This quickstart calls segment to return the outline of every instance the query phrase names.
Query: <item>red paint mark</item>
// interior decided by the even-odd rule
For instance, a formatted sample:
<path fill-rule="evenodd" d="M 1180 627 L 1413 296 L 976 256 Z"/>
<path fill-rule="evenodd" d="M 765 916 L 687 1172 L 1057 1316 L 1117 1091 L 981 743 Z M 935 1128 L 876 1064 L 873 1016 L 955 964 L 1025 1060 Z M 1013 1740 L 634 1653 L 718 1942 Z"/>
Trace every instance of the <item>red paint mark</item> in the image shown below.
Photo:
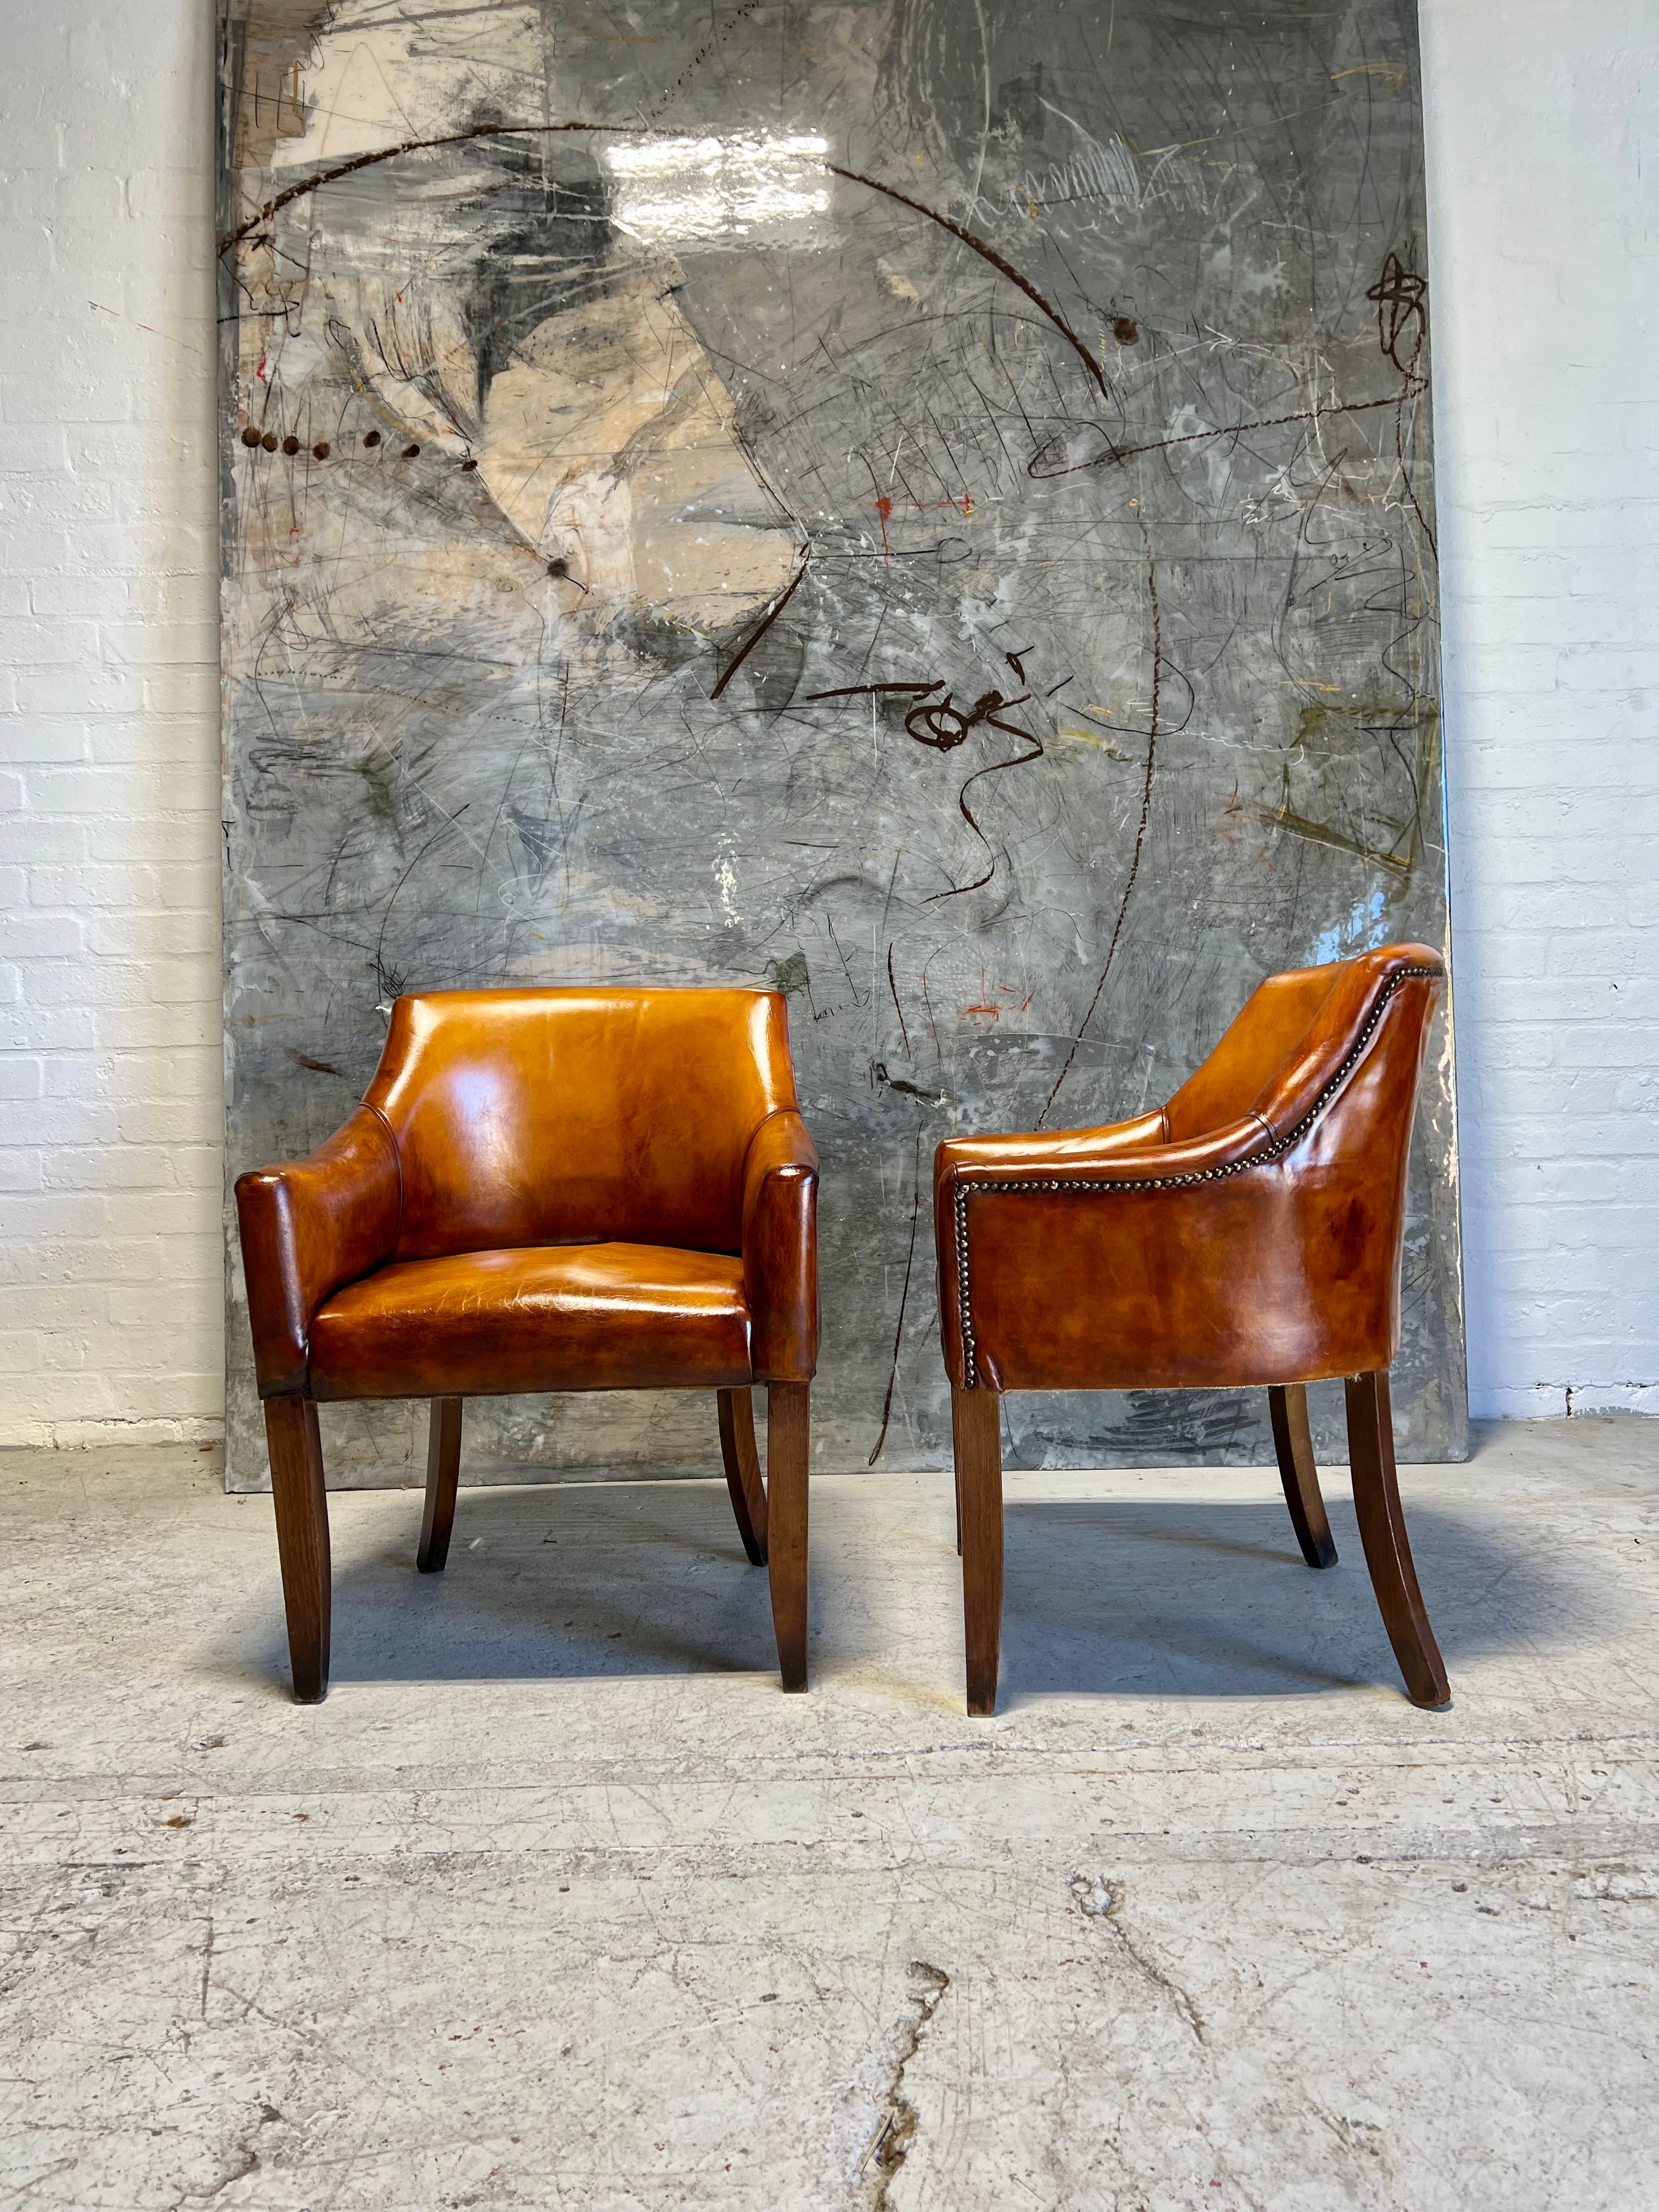
<path fill-rule="evenodd" d="M 963 1008 L 963 1012 L 966 1015 L 983 1016 L 1000 1020 L 1002 1009 L 997 1006 L 988 1004 L 971 1005 Z"/>
<path fill-rule="evenodd" d="M 889 557 L 887 524 L 892 512 L 893 503 L 890 495 L 881 495 L 875 502 L 875 507 L 880 520 L 884 561 Z"/>
<path fill-rule="evenodd" d="M 267 356 L 262 353 L 255 374 L 258 380 L 264 382 L 267 380 Z"/>

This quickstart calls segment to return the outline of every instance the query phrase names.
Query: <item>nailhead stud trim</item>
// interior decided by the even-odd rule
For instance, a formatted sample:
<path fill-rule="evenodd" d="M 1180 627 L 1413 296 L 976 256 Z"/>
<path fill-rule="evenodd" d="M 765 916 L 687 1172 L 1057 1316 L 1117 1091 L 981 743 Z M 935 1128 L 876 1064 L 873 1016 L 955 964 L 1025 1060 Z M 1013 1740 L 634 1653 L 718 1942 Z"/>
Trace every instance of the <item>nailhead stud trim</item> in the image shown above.
<path fill-rule="evenodd" d="M 970 1194 L 982 1193 L 1015 1194 L 1038 1192 L 1093 1194 L 1182 1188 L 1225 1178 L 1276 1160 L 1296 1146 L 1341 1088 L 1359 1061 L 1397 988 L 1410 980 L 1440 979 L 1442 969 L 1414 966 L 1394 971 L 1351 1049 L 1303 1119 L 1282 1138 L 1275 1139 L 1236 1161 L 1182 1176 L 1146 1179 L 1014 1179 L 964 1183 L 958 1170 L 953 1180 L 954 1220 L 959 1322 L 966 1388 L 977 1388 L 977 1362 L 970 1303 L 968 1200 Z"/>

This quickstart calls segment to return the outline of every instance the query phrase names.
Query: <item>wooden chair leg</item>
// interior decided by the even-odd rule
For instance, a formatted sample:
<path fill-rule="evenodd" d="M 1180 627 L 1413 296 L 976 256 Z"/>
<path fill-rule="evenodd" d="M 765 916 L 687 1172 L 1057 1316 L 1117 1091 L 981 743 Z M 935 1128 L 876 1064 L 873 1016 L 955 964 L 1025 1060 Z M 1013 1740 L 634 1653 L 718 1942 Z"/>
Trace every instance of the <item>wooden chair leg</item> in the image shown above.
<path fill-rule="evenodd" d="M 733 1513 L 746 1555 L 752 1565 L 764 1565 L 767 1560 L 767 1499 L 759 1462 L 754 1425 L 751 1392 L 746 1389 L 720 1389 L 717 1394 L 720 1432 L 724 1464 Z"/>
<path fill-rule="evenodd" d="M 316 1405 L 310 1399 L 286 1396 L 266 1400 L 264 1411 L 295 1698 L 302 1703 L 321 1702 L 326 1693 L 329 1678 L 331 1567 L 325 1475 Z"/>
<path fill-rule="evenodd" d="M 1313 1569 L 1327 1568 L 1337 1563 L 1338 1553 L 1332 1538 L 1316 1471 L 1309 1424 L 1305 1387 L 1297 1384 L 1269 1388 L 1270 1416 L 1282 1483 L 1293 1527 L 1305 1561 Z"/>
<path fill-rule="evenodd" d="M 1449 1703 L 1450 1694 L 1445 1670 L 1423 1604 L 1409 1548 L 1397 1484 L 1389 1377 L 1385 1370 L 1347 1378 L 1346 1384 L 1347 1419 L 1355 1508 L 1368 1566 L 1382 1619 L 1413 1704 L 1436 1709 Z"/>
<path fill-rule="evenodd" d="M 963 1551 L 962 1533 L 962 1493 L 960 1468 L 953 1450 L 956 1526 L 956 1549 L 957 1557 L 961 1559 Z"/>
<path fill-rule="evenodd" d="M 769 1386 L 767 1453 L 767 1534 L 771 1603 L 783 1688 L 789 1692 L 805 1691 L 807 1686 L 808 1574 L 808 1476 L 810 1443 L 810 1385 L 775 1382 Z"/>
<path fill-rule="evenodd" d="M 460 1396 L 444 1396 L 431 1401 L 426 1493 L 416 1564 L 421 1573 L 441 1572 L 446 1565 L 457 1498 L 464 1401 Z"/>
<path fill-rule="evenodd" d="M 953 1387 L 951 1396 L 954 1457 L 959 1509 L 959 1547 L 963 1561 L 967 1711 L 971 1717 L 994 1714 L 998 1684 L 1003 1585 L 1003 1528 L 999 1394 L 987 1389 L 963 1390 Z"/>

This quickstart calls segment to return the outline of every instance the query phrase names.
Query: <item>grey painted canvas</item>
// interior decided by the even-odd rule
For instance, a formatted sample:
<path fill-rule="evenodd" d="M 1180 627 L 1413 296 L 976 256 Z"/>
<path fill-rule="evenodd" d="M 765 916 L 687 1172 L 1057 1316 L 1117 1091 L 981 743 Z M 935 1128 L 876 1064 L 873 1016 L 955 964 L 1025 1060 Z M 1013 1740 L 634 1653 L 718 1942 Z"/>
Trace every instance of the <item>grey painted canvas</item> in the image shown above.
<path fill-rule="evenodd" d="M 950 1131 L 1085 1125 L 1139 1111 L 1179 1085 L 1263 975 L 1401 937 L 1446 944 L 1420 107 L 1412 0 L 1224 8 L 1208 0 L 738 0 L 738 4 L 231 0 L 222 27 L 222 269 L 228 1103 L 231 1170 L 306 1151 L 344 1117 L 374 1067 L 389 1000 L 404 988 L 592 980 L 769 984 L 787 993 L 803 1103 L 822 1152 L 823 1337 L 814 1466 L 940 1466 L 949 1449 L 927 1206 L 932 1146 Z M 1404 1455 L 1459 1457 L 1466 1448 L 1450 1032 L 1441 1019 L 1417 1128 L 1396 1399 Z M 473 1406 L 467 1472 L 714 1468 L 714 1407 L 700 1399 L 616 1397 Z M 1009 1400 L 1011 1466 L 1271 1457 L 1261 1393 Z M 327 1430 L 336 1480 L 410 1480 L 422 1408 L 339 1412 Z M 235 1251 L 230 1252 L 230 1481 L 265 1476 Z"/>

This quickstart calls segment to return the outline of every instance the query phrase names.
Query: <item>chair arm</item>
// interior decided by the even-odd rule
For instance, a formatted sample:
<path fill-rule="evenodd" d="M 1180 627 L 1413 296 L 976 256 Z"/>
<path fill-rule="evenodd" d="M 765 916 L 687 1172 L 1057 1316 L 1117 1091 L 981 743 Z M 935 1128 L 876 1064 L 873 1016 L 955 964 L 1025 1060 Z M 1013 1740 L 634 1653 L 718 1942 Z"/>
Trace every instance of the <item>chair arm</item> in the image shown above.
<path fill-rule="evenodd" d="M 1103 1152 L 1094 1159 L 1039 1155 L 1034 1139 L 1006 1166 L 981 1158 L 956 1158 L 957 1145 L 941 1146 L 936 1169 L 935 1222 L 943 1350 L 953 1384 L 994 1389 L 1170 1387 L 1257 1379 L 1237 1369 L 1248 1337 L 1269 1382 L 1303 1378 L 1323 1370 L 1296 1363 L 1322 1356 L 1307 1337 L 1306 1239 L 1314 1222 L 1340 1194 L 1328 1180 L 1277 1173 L 1274 1133 L 1253 1114 L 1201 1139 Z M 1367 1310 L 1346 1334 L 1373 1340 L 1387 1322 Z"/>
<path fill-rule="evenodd" d="M 1162 1144 L 1167 1131 L 1162 1109 L 1119 1123 L 1073 1131 L 1017 1133 L 949 1139 L 936 1147 L 934 1180 L 936 1194 L 945 1176 L 955 1170 L 981 1169 L 994 1172 L 1033 1171 L 1046 1174 L 1073 1170 L 1085 1171 L 1098 1164 Z"/>
<path fill-rule="evenodd" d="M 1163 1143 L 1161 1113 L 1096 1131 L 1069 1133 L 1050 1139 L 1039 1133 L 1003 1139 L 953 1139 L 939 1145 L 936 1156 L 936 1188 L 948 1176 L 971 1187 L 990 1187 L 1004 1181 L 1036 1188 L 1048 1181 L 1087 1184 L 1097 1182 L 1169 1182 L 1172 1178 L 1202 1177 L 1216 1169 L 1231 1165 L 1273 1143 L 1274 1132 L 1261 1116 L 1253 1113 L 1201 1137 Z"/>
<path fill-rule="evenodd" d="M 316 1311 L 335 1289 L 368 1273 L 395 1249 L 400 1225 L 402 1192 L 400 1162 L 392 1138 L 377 1113 L 364 1106 L 306 1159 L 246 1173 L 234 1185 L 260 1397 L 301 1393 L 308 1382 L 308 1331 Z"/>
<path fill-rule="evenodd" d="M 775 1111 L 762 1121 L 750 1139 L 745 1158 L 742 1220 L 742 1254 L 745 1296 L 751 1318 L 751 1363 L 757 1380 L 807 1382 L 815 1371 L 818 1333 L 816 1237 L 817 1153 L 799 1112 L 792 1109 Z"/>

